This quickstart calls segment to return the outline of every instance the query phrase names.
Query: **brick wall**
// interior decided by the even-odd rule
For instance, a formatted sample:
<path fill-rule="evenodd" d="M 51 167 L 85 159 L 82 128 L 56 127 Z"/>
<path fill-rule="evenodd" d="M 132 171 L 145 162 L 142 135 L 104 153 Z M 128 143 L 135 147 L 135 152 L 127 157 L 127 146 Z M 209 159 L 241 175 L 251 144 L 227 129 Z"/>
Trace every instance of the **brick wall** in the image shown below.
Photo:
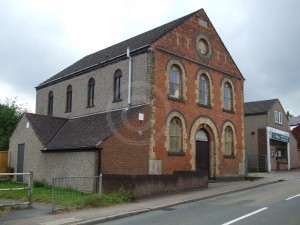
<path fill-rule="evenodd" d="M 268 155 L 267 154 L 267 146 L 266 133 L 266 129 L 258 129 L 258 154 L 262 156 Z"/>
<path fill-rule="evenodd" d="M 150 154 L 152 159 L 161 160 L 161 174 L 170 174 L 176 170 L 195 170 L 195 144 L 195 133 L 191 134 L 193 129 L 198 130 L 202 127 L 209 133 L 212 131 L 210 138 L 211 144 L 211 164 L 215 168 L 211 168 L 211 175 L 214 176 L 220 174 L 239 174 L 239 165 L 244 163 L 244 147 L 243 79 L 240 73 L 212 25 L 206 17 L 206 16 L 201 10 L 198 15 L 190 18 L 182 24 L 164 36 L 152 45 L 154 60 L 154 68 L 155 74 L 154 81 L 154 96 L 151 102 L 151 108 L 153 115 L 152 123 L 154 130 L 151 140 L 151 145 Z M 187 134 L 184 134 L 183 146 L 186 150 L 184 156 L 169 156 L 167 146 L 168 144 L 166 132 L 168 128 L 168 115 L 175 110 L 180 113 L 184 119 L 183 124 L 186 124 L 186 130 Z M 168 97 L 168 80 L 169 78 L 168 69 L 170 62 L 175 63 L 184 70 L 182 79 L 183 85 L 182 101 L 170 100 Z M 210 74 L 213 94 L 211 92 L 211 107 L 202 107 L 198 105 L 197 86 L 196 80 L 200 69 Z M 234 127 L 235 139 L 235 157 L 229 158 L 225 158 L 223 152 L 224 146 L 221 142 L 225 122 L 229 122 Z M 196 49 L 196 37 L 200 34 L 204 34 L 209 38 L 212 48 L 212 57 L 208 60 L 200 58 Z M 223 102 L 222 85 L 226 79 L 231 84 L 234 91 L 233 98 L 233 112 L 225 112 L 223 109 Z M 199 25 L 199 18 L 208 22 L 207 28 L 203 27 Z M 205 123 L 197 122 L 202 121 L 201 116 L 206 118 Z M 192 127 L 197 123 L 198 127 Z"/>
<path fill-rule="evenodd" d="M 146 106 L 139 112 L 144 114 L 144 121 L 140 121 L 138 113 L 129 121 L 104 141 L 100 146 L 102 148 L 101 153 L 101 169 L 104 174 L 108 173 L 113 174 L 148 174 L 149 168 L 149 146 L 150 142 L 149 113 L 149 106 Z"/>
<path fill-rule="evenodd" d="M 174 191 L 184 190 L 196 188 L 208 188 L 208 179 L 206 171 L 177 171 L 173 174 L 167 175 L 130 175 L 108 174 L 103 174 L 103 189 L 104 193 L 117 191 L 122 190 L 132 190 L 136 197 L 140 197 L 169 192 Z"/>

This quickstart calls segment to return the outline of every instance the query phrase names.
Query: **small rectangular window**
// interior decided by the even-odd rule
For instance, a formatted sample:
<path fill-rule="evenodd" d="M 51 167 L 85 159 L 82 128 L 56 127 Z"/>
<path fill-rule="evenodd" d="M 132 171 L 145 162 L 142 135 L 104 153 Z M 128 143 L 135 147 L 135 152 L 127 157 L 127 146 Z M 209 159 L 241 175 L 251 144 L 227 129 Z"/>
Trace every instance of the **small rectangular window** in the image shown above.
<path fill-rule="evenodd" d="M 282 124 L 282 113 L 277 111 L 275 111 L 275 123 Z"/>

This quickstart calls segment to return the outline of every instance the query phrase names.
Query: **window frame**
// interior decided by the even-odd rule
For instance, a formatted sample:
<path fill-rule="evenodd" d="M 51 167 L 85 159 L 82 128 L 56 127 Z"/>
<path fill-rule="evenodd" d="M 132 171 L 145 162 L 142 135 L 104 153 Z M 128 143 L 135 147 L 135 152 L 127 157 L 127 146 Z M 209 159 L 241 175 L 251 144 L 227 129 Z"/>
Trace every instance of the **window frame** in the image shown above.
<path fill-rule="evenodd" d="M 225 111 L 233 111 L 233 95 L 232 90 L 233 92 L 231 84 L 229 82 L 225 82 L 223 86 L 223 106 Z"/>
<path fill-rule="evenodd" d="M 282 125 L 283 124 L 282 121 L 282 113 L 278 111 L 274 110 L 275 123 L 278 124 Z"/>
<path fill-rule="evenodd" d="M 202 107 L 203 106 L 209 107 L 210 105 L 210 88 L 209 79 L 206 74 L 201 74 L 199 78 L 199 103 Z M 205 90 L 201 89 L 203 88 L 203 85 L 202 85 L 205 80 L 204 87 L 206 88 L 204 88 Z M 204 102 L 202 100 L 204 99 L 202 98 L 203 94 L 205 99 Z"/>
<path fill-rule="evenodd" d="M 180 68 L 180 67 L 175 64 L 173 64 L 172 66 L 171 64 L 169 75 L 169 94 L 168 92 L 169 97 L 175 99 L 182 100 L 182 79 L 182 72 Z M 176 96 L 176 91 L 178 91 L 178 96 Z"/>
<path fill-rule="evenodd" d="M 70 85 L 68 85 L 66 95 L 66 112 L 71 112 L 72 110 L 72 91 L 73 93 L 72 89 L 72 86 Z"/>
<path fill-rule="evenodd" d="M 122 79 L 123 75 L 121 70 L 119 69 L 115 71 L 114 76 L 114 97 L 113 102 L 115 102 L 122 101 L 121 90 L 122 83 Z"/>
<path fill-rule="evenodd" d="M 170 120 L 169 127 L 169 146 L 168 153 L 171 155 L 177 155 L 175 154 L 182 155 L 183 153 L 183 125 L 179 117 L 174 117 Z M 173 126 L 175 130 L 172 130 Z M 177 128 L 175 127 L 176 125 L 177 127 Z"/>
<path fill-rule="evenodd" d="M 90 78 L 88 84 L 88 98 L 87 107 L 93 107 L 96 105 L 94 105 L 95 89 L 95 80 L 94 78 Z"/>
<path fill-rule="evenodd" d="M 234 157 L 234 134 L 233 130 L 230 126 L 226 126 L 224 130 L 224 157 L 226 157 L 230 158 Z"/>
<path fill-rule="evenodd" d="M 50 91 L 48 94 L 48 116 L 52 116 L 53 114 L 53 100 L 54 98 L 53 91 Z"/>

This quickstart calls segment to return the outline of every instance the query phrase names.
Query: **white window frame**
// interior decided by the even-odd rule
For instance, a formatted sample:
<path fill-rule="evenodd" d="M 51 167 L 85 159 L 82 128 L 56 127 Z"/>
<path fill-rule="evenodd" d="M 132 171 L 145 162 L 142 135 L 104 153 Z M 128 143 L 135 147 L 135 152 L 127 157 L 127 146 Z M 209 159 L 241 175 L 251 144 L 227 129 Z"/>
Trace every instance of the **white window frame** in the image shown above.
<path fill-rule="evenodd" d="M 275 110 L 274 117 L 275 115 L 275 123 L 280 124 L 282 124 L 282 113 Z"/>

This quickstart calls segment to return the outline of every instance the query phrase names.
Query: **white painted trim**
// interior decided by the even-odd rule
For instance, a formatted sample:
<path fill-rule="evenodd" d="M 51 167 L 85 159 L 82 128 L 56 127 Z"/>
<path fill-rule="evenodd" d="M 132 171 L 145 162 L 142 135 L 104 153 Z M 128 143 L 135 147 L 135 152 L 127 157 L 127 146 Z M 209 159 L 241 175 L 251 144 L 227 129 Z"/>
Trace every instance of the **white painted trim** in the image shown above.
<path fill-rule="evenodd" d="M 289 141 L 290 141 L 290 137 L 289 132 L 284 131 L 280 130 L 270 127 L 267 126 L 266 129 L 267 135 L 266 139 L 267 143 L 267 157 L 268 163 L 267 161 L 268 168 L 268 172 L 272 171 L 271 170 L 271 166 L 270 149 L 270 133 L 272 132 L 283 135 L 289 137 Z M 290 142 L 288 142 L 287 145 L 288 161 L 288 170 L 290 170 L 291 163 L 290 160 Z"/>

